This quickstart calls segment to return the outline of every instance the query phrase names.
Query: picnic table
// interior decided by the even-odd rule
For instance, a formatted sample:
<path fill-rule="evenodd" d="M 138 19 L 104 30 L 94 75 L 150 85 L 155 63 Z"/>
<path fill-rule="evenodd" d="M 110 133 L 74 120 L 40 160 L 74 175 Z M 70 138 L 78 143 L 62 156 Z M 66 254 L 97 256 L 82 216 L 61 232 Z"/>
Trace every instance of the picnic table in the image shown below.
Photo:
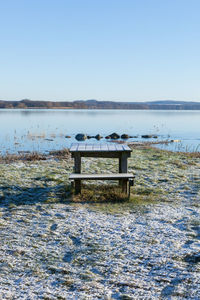
<path fill-rule="evenodd" d="M 134 175 L 128 172 L 128 159 L 131 155 L 132 150 L 127 145 L 121 144 L 91 144 L 73 143 L 70 148 L 70 151 L 74 160 L 74 173 L 70 175 L 69 179 L 74 180 L 75 184 L 75 193 L 81 193 L 81 180 L 100 180 L 98 179 L 107 180 L 119 180 L 119 182 L 122 187 L 122 192 L 127 192 L 127 184 L 128 180 L 133 180 Z M 81 174 L 81 157 L 88 157 L 111 158 L 119 158 L 119 173 L 109 174 Z M 129 190 L 130 193 L 130 187 Z"/>

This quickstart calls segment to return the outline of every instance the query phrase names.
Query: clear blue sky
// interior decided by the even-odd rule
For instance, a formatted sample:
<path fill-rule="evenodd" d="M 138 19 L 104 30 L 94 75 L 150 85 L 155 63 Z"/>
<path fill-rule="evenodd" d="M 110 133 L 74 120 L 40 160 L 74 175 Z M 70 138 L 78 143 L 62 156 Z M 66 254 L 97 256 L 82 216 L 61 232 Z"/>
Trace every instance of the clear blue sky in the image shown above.
<path fill-rule="evenodd" d="M 148 101 L 160 99 L 172 99 L 177 100 L 200 101 L 200 0 L 194 0 L 0 0 L 0 99 L 13 100 L 18 100 L 26 98 L 38 100 L 60 100 L 91 99 L 121 101 Z"/>

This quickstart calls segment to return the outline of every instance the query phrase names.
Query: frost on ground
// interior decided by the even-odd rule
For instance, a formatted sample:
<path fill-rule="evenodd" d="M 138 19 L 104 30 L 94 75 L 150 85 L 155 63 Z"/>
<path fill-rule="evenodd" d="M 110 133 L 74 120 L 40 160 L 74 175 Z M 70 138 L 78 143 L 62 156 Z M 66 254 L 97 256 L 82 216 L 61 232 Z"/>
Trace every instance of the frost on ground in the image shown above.
<path fill-rule="evenodd" d="M 132 192 L 131 201 L 120 203 L 102 203 L 74 203 L 70 200 L 68 175 L 72 170 L 73 160 L 53 160 L 30 162 L 16 162 L 0 165 L 0 299 L 200 299 L 200 271 L 200 163 L 198 158 L 181 154 L 149 149 L 140 150 L 135 148 L 129 161 L 129 170 L 134 172 L 136 176 L 136 182 Z M 84 159 L 84 170 L 96 172 L 103 170 L 111 172 L 117 169 L 117 161 L 106 159 Z"/>

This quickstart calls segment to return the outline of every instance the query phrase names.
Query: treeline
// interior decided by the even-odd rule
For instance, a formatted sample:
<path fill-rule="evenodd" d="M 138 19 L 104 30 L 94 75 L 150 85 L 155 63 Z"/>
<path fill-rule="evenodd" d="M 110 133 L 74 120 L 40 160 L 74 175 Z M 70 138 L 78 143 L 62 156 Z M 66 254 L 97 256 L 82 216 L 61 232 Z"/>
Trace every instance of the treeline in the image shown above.
<path fill-rule="evenodd" d="M 25 99 L 20 101 L 10 101 L 0 100 L 0 109 L 37 109 L 35 108 L 43 109 L 62 109 L 60 108 L 67 109 L 135 109 L 135 110 L 139 109 L 150 110 L 148 109 L 155 110 L 200 110 L 200 103 L 198 102 L 171 101 L 165 101 L 143 102 L 118 102 L 108 101 L 86 100 L 79 100 L 71 102 L 70 101 L 66 102 L 46 101 L 37 101 Z"/>

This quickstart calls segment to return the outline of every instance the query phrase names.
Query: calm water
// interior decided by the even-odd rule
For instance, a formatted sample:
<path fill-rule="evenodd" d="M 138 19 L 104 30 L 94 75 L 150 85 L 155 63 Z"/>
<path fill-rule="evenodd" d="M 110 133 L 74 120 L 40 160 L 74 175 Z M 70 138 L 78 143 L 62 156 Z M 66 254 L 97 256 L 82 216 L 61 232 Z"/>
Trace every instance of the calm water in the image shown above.
<path fill-rule="evenodd" d="M 2 154 L 7 152 L 12 153 L 16 153 L 20 151 L 36 151 L 45 152 L 51 150 L 55 150 L 70 146 L 71 143 L 75 141 L 74 137 L 78 133 L 85 133 L 89 135 L 95 135 L 99 133 L 103 136 L 116 132 L 120 134 L 127 133 L 130 135 L 138 135 L 138 137 L 130 140 L 137 141 L 145 140 L 139 137 L 144 134 L 155 134 L 159 136 L 159 140 L 172 139 L 178 139 L 182 142 L 170 144 L 168 148 L 176 151 L 180 150 L 195 151 L 200 151 L 200 111 L 174 111 L 116 110 L 47 110 L 43 109 L 33 110 L 8 110 L 2 109 L 0 112 L 0 150 Z M 99 142 L 94 139 L 91 139 L 86 141 L 89 143 Z M 72 137 L 69 139 L 65 138 L 66 134 Z M 100 142 L 107 142 L 103 138 Z M 162 145 L 161 147 L 167 147 Z"/>

